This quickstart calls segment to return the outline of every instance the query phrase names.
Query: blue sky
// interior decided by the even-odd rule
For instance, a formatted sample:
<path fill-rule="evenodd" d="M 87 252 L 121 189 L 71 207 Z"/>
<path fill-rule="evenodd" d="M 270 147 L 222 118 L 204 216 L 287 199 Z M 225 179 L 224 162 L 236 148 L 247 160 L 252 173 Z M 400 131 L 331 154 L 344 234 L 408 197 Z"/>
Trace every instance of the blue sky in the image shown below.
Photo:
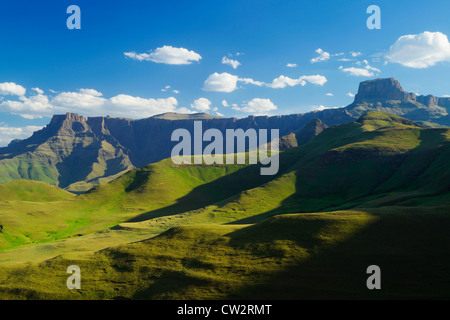
<path fill-rule="evenodd" d="M 407 91 L 438 96 L 450 95 L 448 76 L 450 69 L 450 45 L 446 36 L 450 34 L 449 1 L 366 1 L 362 0 L 306 1 L 295 0 L 159 1 L 47 1 L 33 2 L 17 0 L 0 3 L 0 28 L 2 43 L 0 54 L 0 147 L 14 138 L 24 138 L 34 130 L 48 123 L 52 114 L 74 112 L 87 116 L 118 116 L 139 118 L 169 111 L 180 112 L 206 112 L 217 115 L 242 117 L 252 114 L 280 114 L 301 113 L 318 109 L 344 106 L 351 103 L 360 81 L 376 78 L 396 77 Z M 377 4 L 381 10 L 381 30 L 369 30 L 366 25 L 368 5 Z M 66 26 L 68 5 L 78 5 L 81 10 L 81 30 L 69 30 Z"/>

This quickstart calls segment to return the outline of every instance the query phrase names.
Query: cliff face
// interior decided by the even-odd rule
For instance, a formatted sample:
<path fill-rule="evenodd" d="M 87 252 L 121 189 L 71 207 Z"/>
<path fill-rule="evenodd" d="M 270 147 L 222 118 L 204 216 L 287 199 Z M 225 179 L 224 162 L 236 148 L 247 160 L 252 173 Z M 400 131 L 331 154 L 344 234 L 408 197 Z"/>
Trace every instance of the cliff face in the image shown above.
<path fill-rule="evenodd" d="M 355 101 L 356 103 L 369 100 L 406 100 L 413 99 L 413 94 L 408 93 L 403 90 L 400 84 L 396 79 L 392 78 L 388 78 L 386 79 L 380 79 L 365 81 L 360 83 L 357 95 L 355 97 Z"/>
<path fill-rule="evenodd" d="M 30 138 L 10 144 L 7 148 L 0 149 L 0 183 L 18 179 L 40 180 L 61 187 L 73 192 L 84 192 L 96 185 L 106 182 L 129 170 L 134 168 L 128 156 L 128 150 L 124 147 L 104 129 L 103 119 L 87 119 L 76 114 L 69 113 L 65 115 L 56 115 L 45 128 L 33 134 Z"/>
<path fill-rule="evenodd" d="M 352 122 L 369 111 L 381 111 L 404 117 L 414 121 L 429 121 L 440 124 L 450 125 L 448 113 L 450 109 L 450 98 L 440 98 L 432 96 L 420 96 L 404 91 L 397 80 L 390 78 L 366 81 L 361 83 L 354 102 L 345 108 L 329 109 L 301 114 L 274 116 L 250 116 L 242 119 L 230 118 L 220 118 L 205 114 L 183 115 L 171 113 L 159 115 L 146 119 L 134 120 L 121 118 L 97 117 L 87 119 L 77 114 L 55 115 L 46 127 L 34 133 L 30 138 L 12 143 L 7 148 L 0 148 L 0 183 L 18 179 L 27 179 L 38 180 L 60 186 L 74 192 L 82 192 L 98 184 L 106 182 L 134 167 L 140 167 L 170 157 L 172 148 L 179 142 L 171 142 L 172 131 L 181 128 L 187 129 L 193 137 L 194 121 L 200 120 L 204 131 L 211 128 L 219 129 L 224 134 L 226 129 L 279 129 L 279 135 L 283 138 L 280 147 L 287 148 L 306 143 L 328 126 Z"/>
<path fill-rule="evenodd" d="M 431 122 L 443 125 L 450 125 L 449 113 L 450 109 L 450 98 L 441 98 L 430 95 L 424 96 L 418 96 L 415 94 L 404 91 L 399 82 L 392 77 L 387 79 L 380 79 L 365 81 L 360 83 L 358 92 L 353 103 L 345 108 L 354 118 L 358 117 L 369 111 L 377 111 L 390 113 L 407 118 L 414 121 Z"/>

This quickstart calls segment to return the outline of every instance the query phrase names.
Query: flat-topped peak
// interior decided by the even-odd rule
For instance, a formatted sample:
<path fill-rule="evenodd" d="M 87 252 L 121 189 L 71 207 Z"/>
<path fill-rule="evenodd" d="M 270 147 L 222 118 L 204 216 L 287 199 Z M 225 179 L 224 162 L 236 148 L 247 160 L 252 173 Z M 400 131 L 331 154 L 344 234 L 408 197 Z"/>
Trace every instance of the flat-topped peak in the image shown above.
<path fill-rule="evenodd" d="M 376 79 L 372 80 L 364 81 L 360 83 L 357 95 L 355 97 L 356 102 L 364 100 L 405 100 L 414 99 L 413 94 L 404 91 L 399 81 L 394 78 L 383 78 L 381 79 Z"/>

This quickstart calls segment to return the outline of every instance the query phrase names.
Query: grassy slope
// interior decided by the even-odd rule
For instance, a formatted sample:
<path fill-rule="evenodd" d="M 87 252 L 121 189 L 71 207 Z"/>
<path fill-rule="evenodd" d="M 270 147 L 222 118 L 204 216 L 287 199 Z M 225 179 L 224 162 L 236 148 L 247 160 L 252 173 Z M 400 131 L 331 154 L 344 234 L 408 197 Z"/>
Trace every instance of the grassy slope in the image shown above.
<path fill-rule="evenodd" d="M 20 201 L 43 202 L 47 202 L 58 201 L 68 199 L 73 197 L 74 195 L 57 187 L 49 185 L 39 181 L 25 180 L 16 180 L 4 184 L 0 184 L 0 201 Z"/>
<path fill-rule="evenodd" d="M 256 298 L 260 299 L 325 298 L 449 298 L 448 286 L 450 281 L 447 267 L 450 259 L 445 253 L 450 249 L 450 236 L 447 231 L 450 226 L 448 210 L 436 210 L 387 207 L 362 211 L 342 211 L 326 213 L 281 215 L 251 226 L 222 225 L 218 226 L 187 226 L 174 228 L 153 239 L 103 250 L 88 258 L 75 260 L 59 257 L 43 262 L 36 267 L 32 265 L 8 266 L 0 276 L 0 294 L 1 298 L 114 299 L 130 298 L 137 299 L 181 299 Z M 373 263 L 382 267 L 382 291 L 370 291 L 365 288 L 366 268 Z M 82 272 L 82 290 L 70 291 L 65 288 L 66 275 L 65 270 L 71 264 L 80 265 Z"/>
<path fill-rule="evenodd" d="M 39 265 L 40 275 L 36 276 L 36 266 L 19 267 L 10 263 L 2 264 L 6 274 L 0 280 L 1 296 L 31 298 L 112 298 L 121 296 L 130 298 L 303 297 L 374 297 L 365 288 L 365 268 L 375 260 L 386 267 L 389 290 L 383 291 L 384 297 L 419 297 L 422 291 L 433 297 L 448 296 L 443 286 L 448 285 L 447 261 L 438 262 L 448 251 L 450 241 L 444 232 L 450 223 L 446 213 L 449 209 L 448 180 L 449 131 L 444 129 L 425 129 L 381 113 L 371 113 L 356 123 L 335 127 L 325 131 L 307 145 L 282 153 L 282 174 L 266 182 L 255 166 L 192 166 L 176 167 L 168 160 L 136 170 L 73 200 L 62 201 L 53 207 L 47 203 L 43 204 L 38 218 L 45 234 L 39 235 L 24 204 L 18 202 L 10 212 L 2 202 L 0 221 L 6 218 L 17 224 L 15 230 L 23 235 L 28 226 L 34 237 L 26 236 L 26 241 L 40 242 L 66 238 L 80 232 L 81 237 L 2 252 L 4 262 L 14 260 L 14 256 L 27 256 L 32 251 L 35 262 L 64 252 L 64 256 Z M 74 263 L 89 271 L 84 276 L 85 289 L 75 294 L 65 290 L 65 266 Z M 75 248 L 89 252 L 113 245 L 144 239 L 168 230 L 159 237 L 133 244 L 105 250 L 93 256 L 66 255 Z M 267 218 L 279 213 L 330 211 L 348 207 L 360 207 L 356 210 L 327 213 L 284 215 L 262 222 Z M 398 273 L 409 264 L 422 271 L 420 281 L 415 281 L 413 271 Z M 4 248 L 17 246 L 19 242 L 0 236 Z M 91 233 L 121 223 L 106 233 Z M 61 229 L 50 236 L 46 235 L 52 227 Z M 12 289 L 16 286 L 22 287 L 19 294 Z M 41 253 L 50 247 L 47 257 Z M 14 220 L 12 212 L 21 216 Z"/>

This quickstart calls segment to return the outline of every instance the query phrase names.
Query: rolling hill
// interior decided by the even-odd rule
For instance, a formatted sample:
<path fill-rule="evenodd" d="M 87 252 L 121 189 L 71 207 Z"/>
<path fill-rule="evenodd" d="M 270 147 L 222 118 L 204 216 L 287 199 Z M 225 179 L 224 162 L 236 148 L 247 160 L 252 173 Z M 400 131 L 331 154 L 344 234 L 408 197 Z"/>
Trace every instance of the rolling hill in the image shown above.
<path fill-rule="evenodd" d="M 0 238 L 0 297 L 38 299 L 168 299 L 255 298 L 264 299 L 299 298 L 448 298 L 450 237 L 447 231 L 450 224 L 450 168 L 447 161 L 450 151 L 450 129 L 425 127 L 405 118 L 381 112 L 368 112 L 354 122 L 326 128 L 308 143 L 280 152 L 280 170 L 277 176 L 259 176 L 259 165 L 175 165 L 168 159 L 133 170 L 108 183 L 100 185 L 79 196 L 54 202 L 0 201 L 0 223 L 4 225 Z M 66 268 L 72 264 L 79 265 L 83 271 L 83 289 L 71 293 L 65 288 Z M 383 271 L 383 291 L 368 291 L 365 285 L 367 265 L 379 264 Z"/>

